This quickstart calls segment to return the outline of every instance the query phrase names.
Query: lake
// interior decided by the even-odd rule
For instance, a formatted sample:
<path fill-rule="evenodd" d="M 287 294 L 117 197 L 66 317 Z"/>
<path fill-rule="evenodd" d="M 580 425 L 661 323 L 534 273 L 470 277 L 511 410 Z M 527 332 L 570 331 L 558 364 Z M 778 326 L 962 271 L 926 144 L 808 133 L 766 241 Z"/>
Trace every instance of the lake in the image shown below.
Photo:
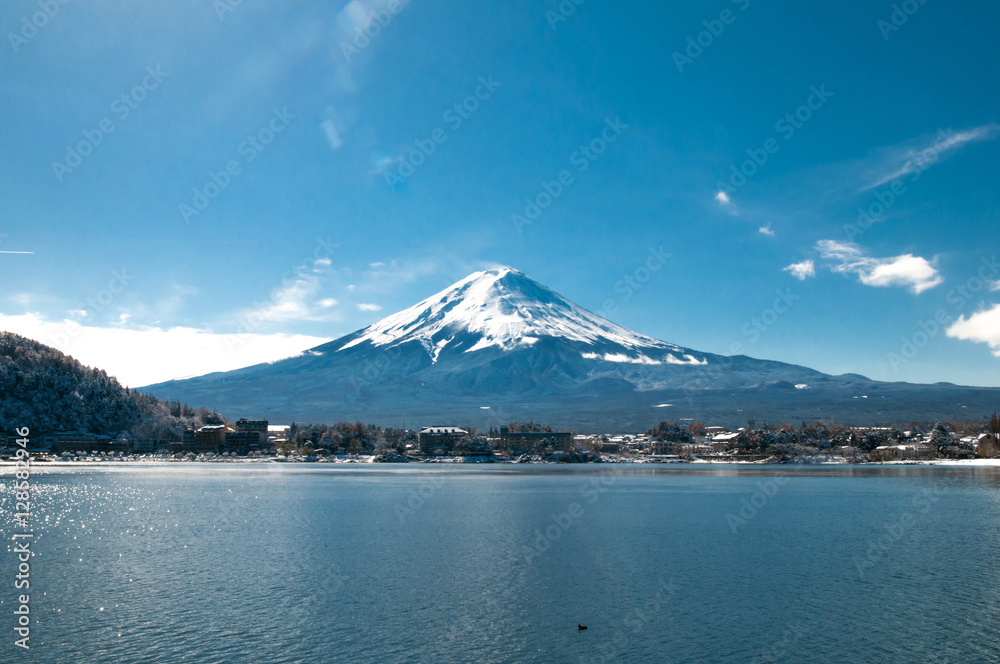
<path fill-rule="evenodd" d="M 820 466 L 816 467 L 685 465 L 522 466 L 238 465 L 184 463 L 147 466 L 34 467 L 30 652 L 14 647 L 16 555 L 10 542 L 14 504 L 10 472 L 4 472 L 0 503 L 7 549 L 0 554 L 2 634 L 0 661 L 113 663 L 228 662 L 790 662 L 1000 662 L 1000 472 L 997 468 Z"/>

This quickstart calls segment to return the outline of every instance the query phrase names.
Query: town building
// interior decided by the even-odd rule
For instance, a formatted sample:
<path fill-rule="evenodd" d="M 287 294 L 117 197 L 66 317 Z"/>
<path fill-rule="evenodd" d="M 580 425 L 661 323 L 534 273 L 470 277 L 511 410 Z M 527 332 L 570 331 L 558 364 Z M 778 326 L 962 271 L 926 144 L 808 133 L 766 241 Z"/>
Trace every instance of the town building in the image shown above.
<path fill-rule="evenodd" d="M 232 431 L 225 425 L 206 425 L 194 432 L 194 442 L 193 449 L 189 449 L 186 443 L 183 448 L 185 452 L 193 452 L 197 453 L 212 452 L 218 453 L 226 442 L 226 434 Z"/>
<path fill-rule="evenodd" d="M 250 420 L 242 418 L 236 422 L 236 430 L 225 433 L 225 451 L 245 454 L 263 449 L 269 446 L 269 426 L 267 420 Z"/>
<path fill-rule="evenodd" d="M 558 451 L 569 452 L 572 448 L 573 433 L 569 432 L 511 432 L 507 426 L 501 426 L 500 433 L 501 447 L 505 449 L 520 449 L 524 450 L 533 449 L 538 443 L 544 443 Z"/>
<path fill-rule="evenodd" d="M 714 452 L 724 452 L 736 445 L 737 440 L 741 434 L 741 432 L 737 432 L 735 433 L 723 433 L 715 435 L 711 439 L 711 444 Z"/>
<path fill-rule="evenodd" d="M 975 449 L 978 456 L 986 458 L 995 458 L 1000 455 L 1000 446 L 996 437 L 989 433 L 983 433 L 976 438 L 975 443 Z"/>
<path fill-rule="evenodd" d="M 126 452 L 130 451 L 130 442 L 108 436 L 76 431 L 60 432 L 48 435 L 47 440 L 53 452 L 57 454 L 62 454 L 67 452 L 71 454 L 81 453 L 85 454 L 90 453 Z"/>
<path fill-rule="evenodd" d="M 288 433 L 290 429 L 290 425 L 272 425 L 268 424 L 268 448 L 275 448 L 278 444 L 287 442 Z"/>
<path fill-rule="evenodd" d="M 438 426 L 428 427 L 421 430 L 418 437 L 421 451 L 425 454 L 445 454 L 451 452 L 457 442 L 464 437 L 469 435 L 467 431 L 458 427 Z"/>

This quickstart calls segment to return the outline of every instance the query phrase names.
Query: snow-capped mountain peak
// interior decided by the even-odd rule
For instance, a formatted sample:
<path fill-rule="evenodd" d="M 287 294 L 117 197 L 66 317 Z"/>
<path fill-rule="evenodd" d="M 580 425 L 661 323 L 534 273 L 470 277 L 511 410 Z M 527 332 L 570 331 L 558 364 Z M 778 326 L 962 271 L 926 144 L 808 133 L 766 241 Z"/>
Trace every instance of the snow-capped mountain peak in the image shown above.
<path fill-rule="evenodd" d="M 391 315 L 363 330 L 353 339 L 338 350 L 344 350 L 368 342 L 375 346 L 394 346 L 413 341 L 421 343 L 435 362 L 443 349 L 458 340 L 466 344 L 465 353 L 493 347 L 507 351 L 533 345 L 543 338 L 552 337 L 591 344 L 598 347 L 610 344 L 634 352 L 623 360 L 618 352 L 609 357 L 596 353 L 585 355 L 587 359 L 655 364 L 666 363 L 686 364 L 700 362 L 692 357 L 662 357 L 662 353 L 679 353 L 682 348 L 630 331 L 578 306 L 515 269 L 505 267 L 471 274 L 442 291 L 401 312 Z M 655 360 L 646 356 L 656 352 Z"/>

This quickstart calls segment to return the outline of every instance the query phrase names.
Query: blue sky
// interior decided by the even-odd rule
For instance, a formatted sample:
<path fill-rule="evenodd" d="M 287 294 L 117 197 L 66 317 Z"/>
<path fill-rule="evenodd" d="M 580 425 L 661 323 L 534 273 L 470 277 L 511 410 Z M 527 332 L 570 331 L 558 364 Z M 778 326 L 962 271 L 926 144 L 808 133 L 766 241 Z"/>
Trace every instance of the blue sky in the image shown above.
<path fill-rule="evenodd" d="M 143 7 L 121 0 L 61 3 L 13 0 L 3 3 L 0 144 L 0 252 L 0 263 L 0 327 L 33 336 L 117 374 L 133 385 L 274 359 L 359 329 L 481 268 L 507 264 L 628 328 L 698 350 L 782 360 L 833 373 L 854 372 L 885 380 L 1000 385 L 1000 268 L 996 267 L 999 55 L 994 35 L 1000 8 L 985 2 L 838 3 L 742 0 L 617 4 L 550 0 L 495 3 L 365 0 L 326 3 L 183 0 Z M 668 255 L 661 268 L 646 272 L 650 253 Z M 876 213 L 859 223 L 859 208 Z"/>

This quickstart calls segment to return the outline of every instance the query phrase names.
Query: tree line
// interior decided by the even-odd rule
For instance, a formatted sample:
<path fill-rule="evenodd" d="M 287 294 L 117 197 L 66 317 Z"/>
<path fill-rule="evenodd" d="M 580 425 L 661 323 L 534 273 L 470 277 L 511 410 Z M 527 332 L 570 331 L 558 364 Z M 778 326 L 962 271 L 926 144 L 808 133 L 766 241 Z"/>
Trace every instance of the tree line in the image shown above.
<path fill-rule="evenodd" d="M 8 433 L 20 426 L 29 426 L 33 432 L 43 433 L 74 431 L 112 436 L 125 431 L 138 438 L 179 441 L 184 430 L 208 424 L 222 424 L 225 420 L 217 411 L 206 408 L 192 408 L 178 402 L 169 402 L 125 387 L 103 370 L 88 367 L 59 351 L 36 341 L 8 332 L 0 332 L 0 429 Z"/>
<path fill-rule="evenodd" d="M 797 427 L 789 423 L 773 426 L 763 423 L 759 426 L 752 420 L 728 442 L 729 449 L 739 454 L 768 455 L 789 458 L 822 454 L 841 447 L 852 448 L 862 453 L 870 454 L 879 447 L 914 443 L 928 434 L 931 450 L 941 457 L 954 458 L 972 458 L 978 455 L 994 457 L 1000 455 L 1000 417 L 995 412 L 988 421 L 937 422 L 933 424 L 913 422 L 872 429 L 859 429 L 816 421 L 811 424 L 803 422 Z M 705 432 L 705 423 L 697 422 L 685 427 L 676 422 L 661 421 L 647 433 L 652 437 L 681 446 L 694 444 Z M 993 437 L 981 443 L 979 449 L 967 439 L 987 432 Z"/>

